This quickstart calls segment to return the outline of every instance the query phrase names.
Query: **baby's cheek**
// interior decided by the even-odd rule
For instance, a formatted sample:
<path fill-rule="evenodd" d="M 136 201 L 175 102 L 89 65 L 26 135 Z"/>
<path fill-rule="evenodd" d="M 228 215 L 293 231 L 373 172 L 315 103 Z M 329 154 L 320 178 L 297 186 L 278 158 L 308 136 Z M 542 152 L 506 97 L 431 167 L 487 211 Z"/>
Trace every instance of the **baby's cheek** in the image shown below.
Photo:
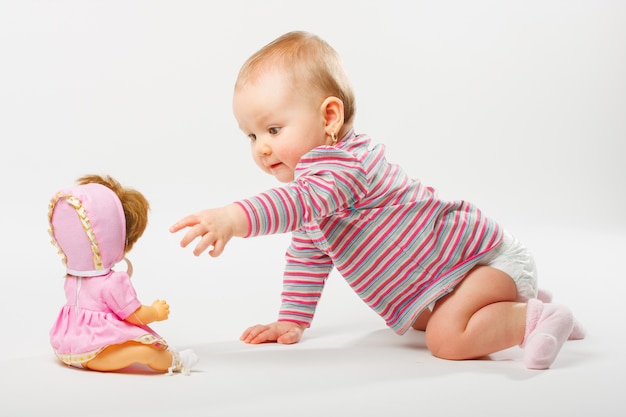
<path fill-rule="evenodd" d="M 262 171 L 266 173 L 270 173 L 268 168 L 261 162 L 261 160 L 253 155 L 253 159 L 255 163 Z"/>

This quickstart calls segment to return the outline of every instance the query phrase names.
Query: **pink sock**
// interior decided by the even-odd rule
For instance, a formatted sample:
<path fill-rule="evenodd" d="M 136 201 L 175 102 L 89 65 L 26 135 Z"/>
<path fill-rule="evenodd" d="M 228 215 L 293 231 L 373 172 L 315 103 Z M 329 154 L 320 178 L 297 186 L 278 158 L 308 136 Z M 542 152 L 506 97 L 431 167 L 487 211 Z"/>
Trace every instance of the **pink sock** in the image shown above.
<path fill-rule="evenodd" d="M 578 321 L 574 319 L 574 325 L 572 330 L 569 336 L 568 335 L 568 340 L 579 340 L 584 339 L 586 335 L 586 331 L 582 325 Z M 539 288 L 538 291 L 537 298 L 544 303 L 551 303 L 553 297 L 551 291 L 545 289 Z"/>
<path fill-rule="evenodd" d="M 527 305 L 526 328 L 525 336 L 521 346 L 524 348 L 524 361 L 527 367 L 531 369 L 548 369 L 555 359 L 564 343 L 568 338 L 574 326 L 574 320 L 570 310 L 563 306 L 545 303 L 537 299 L 530 299 Z"/>
<path fill-rule="evenodd" d="M 584 339 L 586 335 L 586 331 L 584 327 L 575 319 L 574 320 L 574 324 L 571 332 L 568 338 L 568 340 L 579 340 Z"/>
<path fill-rule="evenodd" d="M 553 297 L 551 291 L 545 289 L 539 288 L 538 290 L 537 297 L 539 300 L 545 303 L 549 303 L 551 302 Z"/>

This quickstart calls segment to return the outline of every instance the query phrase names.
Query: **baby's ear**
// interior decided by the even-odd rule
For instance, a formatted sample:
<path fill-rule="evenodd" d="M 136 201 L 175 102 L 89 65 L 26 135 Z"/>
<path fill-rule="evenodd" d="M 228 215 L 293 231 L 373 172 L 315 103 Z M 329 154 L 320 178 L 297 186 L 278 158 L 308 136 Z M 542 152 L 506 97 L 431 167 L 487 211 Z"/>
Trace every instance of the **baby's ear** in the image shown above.
<path fill-rule="evenodd" d="M 330 136 L 332 133 L 339 134 L 344 122 L 344 109 L 343 102 L 338 98 L 334 96 L 329 96 L 323 102 L 321 108 L 324 119 L 326 132 Z"/>

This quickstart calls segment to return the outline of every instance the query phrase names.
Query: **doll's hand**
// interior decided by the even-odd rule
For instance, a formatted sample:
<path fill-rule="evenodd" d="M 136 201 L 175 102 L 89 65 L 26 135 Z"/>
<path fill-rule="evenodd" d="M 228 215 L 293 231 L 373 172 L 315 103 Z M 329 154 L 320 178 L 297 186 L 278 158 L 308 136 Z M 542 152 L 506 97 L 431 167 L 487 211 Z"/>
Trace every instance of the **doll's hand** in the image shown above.
<path fill-rule="evenodd" d="M 163 300 L 156 300 L 150 306 L 146 305 L 142 305 L 135 310 L 135 312 L 128 316 L 125 320 L 135 325 L 140 326 L 146 325 L 155 321 L 159 321 L 166 320 L 170 314 L 169 305 Z"/>
<path fill-rule="evenodd" d="M 305 325 L 292 322 L 281 321 L 279 322 L 275 322 L 268 325 L 257 325 L 247 328 L 239 339 L 249 344 L 256 344 L 268 342 L 275 342 L 283 344 L 293 344 L 299 342 L 306 327 Z"/>
<path fill-rule="evenodd" d="M 170 313 L 170 309 L 169 306 L 166 301 L 162 300 L 155 300 L 152 304 L 152 308 L 153 308 L 156 315 L 155 321 L 162 321 L 168 319 Z"/>
<path fill-rule="evenodd" d="M 193 252 L 194 256 L 198 256 L 206 250 L 212 247 L 208 252 L 210 256 L 215 257 L 220 256 L 228 242 L 233 236 L 243 237 L 247 235 L 248 231 L 248 220 L 242 208 L 236 204 L 232 204 L 221 208 L 209 209 L 185 217 L 173 225 L 169 230 L 174 233 L 184 228 L 190 228 L 181 240 L 181 246 L 185 247 L 198 237 L 200 238 Z"/>

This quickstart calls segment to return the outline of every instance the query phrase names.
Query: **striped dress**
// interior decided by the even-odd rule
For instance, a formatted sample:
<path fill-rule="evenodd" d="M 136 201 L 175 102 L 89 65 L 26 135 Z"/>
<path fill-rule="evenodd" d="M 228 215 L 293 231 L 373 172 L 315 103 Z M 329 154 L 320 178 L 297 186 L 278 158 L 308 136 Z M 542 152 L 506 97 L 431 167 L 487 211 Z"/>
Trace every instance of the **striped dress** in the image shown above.
<path fill-rule="evenodd" d="M 409 177 L 401 167 L 386 161 L 383 145 L 373 146 L 369 137 L 350 132 L 334 146 L 321 146 L 304 155 L 296 167 L 294 181 L 285 186 L 274 188 L 253 197 L 236 202 L 246 211 L 249 223 L 249 237 L 270 234 L 292 232 L 292 240 L 286 254 L 281 307 L 278 320 L 310 324 L 327 277 L 334 266 L 364 302 L 384 319 L 387 325 L 398 334 L 405 333 L 420 313 L 431 303 L 449 292 L 484 255 L 499 245 L 502 234 L 501 228 L 472 204 L 464 201 L 444 201 L 438 198 L 434 190 Z"/>

